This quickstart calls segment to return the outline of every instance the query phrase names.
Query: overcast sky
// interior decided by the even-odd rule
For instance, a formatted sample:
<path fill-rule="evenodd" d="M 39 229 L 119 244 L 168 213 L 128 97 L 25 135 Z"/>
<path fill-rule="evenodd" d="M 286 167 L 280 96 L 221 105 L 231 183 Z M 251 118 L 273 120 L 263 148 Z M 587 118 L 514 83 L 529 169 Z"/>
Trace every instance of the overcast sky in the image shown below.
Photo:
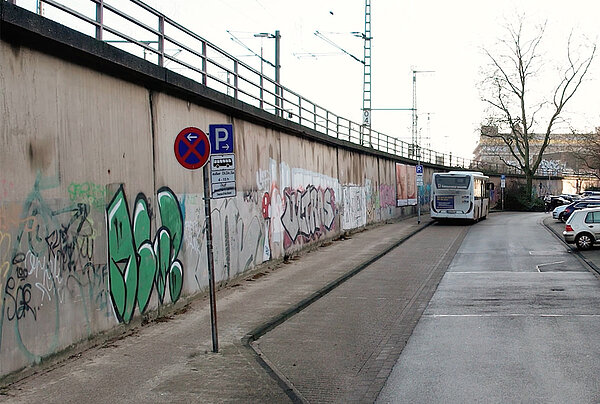
<path fill-rule="evenodd" d="M 542 55 L 548 64 L 565 62 L 565 42 L 572 29 L 577 37 L 585 36 L 597 41 L 600 34 L 600 2 L 593 0 L 502 0 L 404 0 L 372 0 L 372 108 L 410 108 L 412 104 L 412 70 L 432 70 L 436 72 L 417 75 L 417 92 L 420 128 L 423 146 L 470 158 L 479 136 L 479 127 L 486 117 L 477 84 L 481 79 L 481 69 L 487 62 L 481 51 L 483 47 L 493 50 L 506 22 L 525 12 L 531 24 L 548 22 L 545 44 Z M 319 31 L 346 50 L 363 59 L 363 41 L 349 33 L 355 31 L 364 32 L 364 0 L 150 0 L 148 3 L 218 46 L 258 68 L 260 60 L 230 38 L 227 29 L 258 54 L 263 45 L 265 59 L 273 60 L 274 40 L 254 38 L 253 33 L 281 31 L 281 80 L 284 85 L 327 109 L 357 122 L 361 122 L 363 66 L 316 36 L 314 32 Z M 566 110 L 578 130 L 589 130 L 600 125 L 600 58 L 597 59 L 584 87 Z M 411 116 L 409 111 L 372 111 L 372 128 L 406 141 L 411 140 Z M 546 89 L 555 81 L 546 83 Z"/>

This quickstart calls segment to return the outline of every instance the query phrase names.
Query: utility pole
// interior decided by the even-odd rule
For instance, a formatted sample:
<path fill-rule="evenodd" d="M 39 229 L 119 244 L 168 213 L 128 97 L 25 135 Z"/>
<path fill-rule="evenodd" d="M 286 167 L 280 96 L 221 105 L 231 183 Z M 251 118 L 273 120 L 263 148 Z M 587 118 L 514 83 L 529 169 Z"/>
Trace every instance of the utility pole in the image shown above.
<path fill-rule="evenodd" d="M 419 73 L 431 73 L 434 71 L 424 71 L 412 70 L 413 78 L 413 97 L 412 120 L 412 140 L 413 158 L 416 158 L 418 166 L 421 166 L 421 156 L 420 143 L 418 137 L 418 125 L 417 102 L 416 79 L 416 75 Z M 420 225 L 421 207 L 421 187 L 420 184 L 417 188 L 417 204 L 418 222 Z"/>
<path fill-rule="evenodd" d="M 363 113 L 363 134 L 362 132 L 363 138 L 361 144 L 365 145 L 366 144 L 371 145 L 371 74 L 371 5 L 370 0 L 365 0 L 365 26 L 363 38 L 364 40 L 364 56 L 363 63 L 364 67 L 363 82 L 363 103 L 362 107 Z"/>
<path fill-rule="evenodd" d="M 282 116 L 282 103 L 281 96 L 282 96 L 281 92 L 280 71 L 281 67 L 280 60 L 280 52 L 281 54 L 280 43 L 281 36 L 279 30 L 276 30 L 275 33 L 275 71 L 276 93 L 276 101 L 275 99 L 276 107 L 276 116 Z"/>
<path fill-rule="evenodd" d="M 281 51 L 280 44 L 281 35 L 279 30 L 276 30 L 275 34 L 265 33 L 266 32 L 254 34 L 254 37 L 263 38 L 275 39 L 275 65 L 267 61 L 266 62 L 275 67 L 275 103 L 276 107 L 275 116 L 282 116 L 281 109 L 281 84 L 280 69 L 281 71 L 280 55 Z M 263 48 L 261 42 L 261 52 L 260 56 L 261 64 L 260 92 L 261 96 L 261 107 L 262 109 L 263 79 L 263 62 L 265 62 L 263 55 Z M 237 43 L 241 43 L 239 39 Z M 242 44 L 245 47 L 250 50 L 249 48 Z"/>
<path fill-rule="evenodd" d="M 412 156 L 415 157 L 420 158 L 420 152 L 416 152 L 420 149 L 420 144 L 418 134 L 418 124 L 417 101 L 417 97 L 416 78 L 418 73 L 433 73 L 436 71 L 420 70 L 412 70 L 413 88 L 413 92 L 412 115 L 412 141 L 413 151 Z"/>

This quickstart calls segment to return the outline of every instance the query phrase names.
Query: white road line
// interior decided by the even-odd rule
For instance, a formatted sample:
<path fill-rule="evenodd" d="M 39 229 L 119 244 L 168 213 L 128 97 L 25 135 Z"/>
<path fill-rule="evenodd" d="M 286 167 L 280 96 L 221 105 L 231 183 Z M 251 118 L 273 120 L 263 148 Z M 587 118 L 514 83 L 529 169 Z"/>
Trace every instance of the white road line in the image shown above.
<path fill-rule="evenodd" d="M 554 262 L 543 264 L 536 265 L 536 268 L 538 272 L 541 272 L 540 267 L 545 266 L 557 264 L 561 264 L 565 262 L 563 261 L 557 261 L 559 262 Z"/>
<path fill-rule="evenodd" d="M 439 318 L 448 317 L 600 317 L 600 314 L 530 314 L 516 313 L 502 314 L 497 314 L 423 314 L 424 317 L 434 317 L 432 318 L 441 317 Z"/>
<path fill-rule="evenodd" d="M 525 274 L 531 274 L 536 272 L 530 271 L 518 270 L 510 271 L 505 271 L 447 271 L 446 274 Z M 569 274 L 571 275 L 575 273 L 581 274 L 586 272 L 584 271 L 558 271 L 556 272 L 547 272 L 547 274 Z M 551 265 L 549 264 L 539 264 L 542 265 Z"/>

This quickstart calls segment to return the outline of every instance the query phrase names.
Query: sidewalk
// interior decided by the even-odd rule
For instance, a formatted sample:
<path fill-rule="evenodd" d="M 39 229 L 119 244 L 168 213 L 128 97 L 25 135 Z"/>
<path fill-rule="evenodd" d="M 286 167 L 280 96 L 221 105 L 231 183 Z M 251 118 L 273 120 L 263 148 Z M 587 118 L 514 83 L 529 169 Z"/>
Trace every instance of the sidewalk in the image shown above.
<path fill-rule="evenodd" d="M 415 218 L 380 226 L 352 235 L 349 239 L 336 241 L 271 270 L 257 273 L 218 292 L 217 297 L 219 352 L 213 354 L 208 298 L 192 302 L 186 312 L 137 329 L 130 336 L 90 350 L 47 371 L 32 376 L 5 389 L 0 397 L 0 402 L 43 402 L 48 403 L 105 402 L 298 402 L 298 396 L 278 377 L 249 345 L 251 341 L 302 309 L 418 231 L 430 224 L 429 217 L 419 225 Z"/>

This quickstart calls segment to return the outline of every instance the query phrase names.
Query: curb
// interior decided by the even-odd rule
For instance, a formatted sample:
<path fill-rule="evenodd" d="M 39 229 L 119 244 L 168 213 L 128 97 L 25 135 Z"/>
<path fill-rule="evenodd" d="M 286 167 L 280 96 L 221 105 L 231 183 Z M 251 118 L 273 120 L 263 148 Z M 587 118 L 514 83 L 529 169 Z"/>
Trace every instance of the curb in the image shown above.
<path fill-rule="evenodd" d="M 290 381 L 273 366 L 263 355 L 259 348 L 254 346 L 253 342 L 324 296 L 340 285 L 354 276 L 401 244 L 435 222 L 431 219 L 428 223 L 422 224 L 419 228 L 403 237 L 379 253 L 363 262 L 345 274 L 320 289 L 290 308 L 281 313 L 265 323 L 257 327 L 245 335 L 242 339 L 242 344 L 253 352 L 256 360 L 283 389 L 294 403 L 307 403 L 299 391 L 293 387 Z"/>

